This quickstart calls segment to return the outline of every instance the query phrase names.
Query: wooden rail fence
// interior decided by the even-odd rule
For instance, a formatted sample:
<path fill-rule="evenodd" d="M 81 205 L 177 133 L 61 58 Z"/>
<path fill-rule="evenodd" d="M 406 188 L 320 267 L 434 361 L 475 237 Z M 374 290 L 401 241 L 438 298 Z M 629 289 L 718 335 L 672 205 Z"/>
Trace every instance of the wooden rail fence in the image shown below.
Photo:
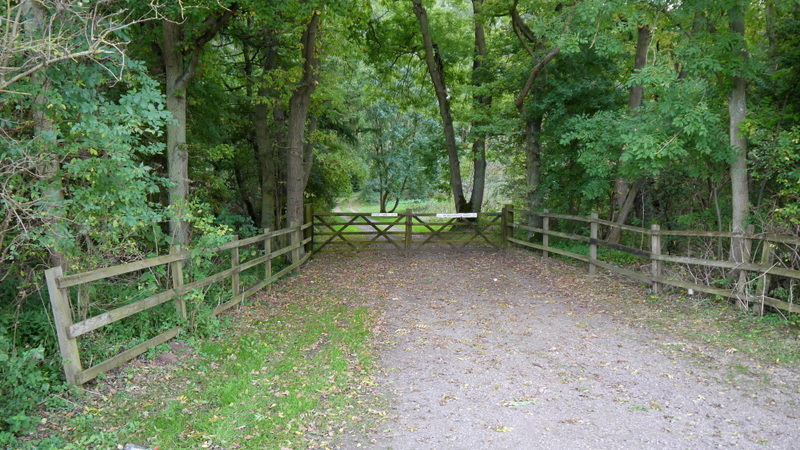
<path fill-rule="evenodd" d="M 179 326 L 173 328 L 122 352 L 111 358 L 84 369 L 79 352 L 78 338 L 100 328 L 170 301 L 174 301 L 177 316 L 183 320 L 187 319 L 187 310 L 184 296 L 194 290 L 203 288 L 231 278 L 232 296 L 230 301 L 217 305 L 212 314 L 217 315 L 239 304 L 245 299 L 299 266 L 311 255 L 307 252 L 301 257 L 302 249 L 310 244 L 311 222 L 298 226 L 294 224 L 287 228 L 275 231 L 266 230 L 262 235 L 240 240 L 235 238 L 232 242 L 202 251 L 208 254 L 231 250 L 231 267 L 209 276 L 184 284 L 183 264 L 190 259 L 191 251 L 176 246 L 166 255 L 83 273 L 65 275 L 62 267 L 49 268 L 45 273 L 67 383 L 80 385 L 146 352 L 148 348 L 162 344 L 176 337 L 183 329 Z M 73 322 L 73 310 L 70 298 L 70 288 L 134 272 L 153 268 L 167 265 L 171 279 L 171 288 L 143 299 L 77 322 Z M 240 273 L 262 264 L 264 265 L 263 279 L 245 290 L 241 285 Z M 275 274 L 272 270 L 272 259 L 290 253 L 292 263 Z M 240 261 L 240 248 L 255 245 L 260 245 L 258 256 L 247 261 Z M 286 242 L 280 248 L 274 249 L 275 240 Z"/>
<path fill-rule="evenodd" d="M 503 212 L 507 229 L 502 233 L 509 243 L 542 251 L 545 257 L 552 253 L 587 262 L 590 274 L 600 267 L 651 285 L 657 294 L 664 285 L 735 299 L 744 306 L 751 306 L 763 314 L 766 305 L 786 312 L 800 313 L 800 303 L 795 296 L 795 290 L 800 291 L 800 237 L 765 233 L 742 233 L 699 231 L 677 231 L 663 230 L 657 225 L 646 228 L 618 224 L 598 218 L 596 214 L 586 217 L 528 211 L 506 207 Z M 727 259 L 668 254 L 666 250 L 665 240 L 704 238 L 742 241 L 748 260 L 738 264 Z M 691 267 L 724 269 L 737 275 L 731 282 L 734 287 L 718 287 L 713 284 L 725 284 L 718 279 L 703 284 L 680 275 Z M 598 258 L 598 246 L 629 254 L 641 259 L 640 270 L 619 266 Z M 600 227 L 617 227 L 634 236 L 624 242 L 640 242 L 639 246 L 616 244 L 599 238 Z M 550 245 L 551 238 L 589 244 L 589 256 Z M 779 289 L 771 289 L 771 282 L 776 277 L 781 277 L 790 289 L 782 288 L 782 300 L 769 295 Z M 528 241 L 515 235 L 515 230 L 521 230 L 520 234 L 537 233 L 541 234 L 541 243 Z M 541 226 L 529 226 L 530 218 L 537 218 Z M 553 226 L 555 221 L 565 223 L 558 229 Z M 589 234 L 579 234 L 575 229 L 581 229 Z M 692 248 L 687 244 L 687 253 Z"/>
<path fill-rule="evenodd" d="M 67 383 L 80 385 L 177 336 L 183 330 L 179 325 L 84 370 L 77 339 L 95 330 L 170 301 L 175 302 L 176 316 L 184 320 L 188 317 L 184 295 L 230 278 L 232 291 L 231 300 L 217 305 L 212 314 L 216 315 L 239 304 L 245 299 L 304 263 L 315 251 L 340 249 L 356 251 L 379 247 L 397 250 L 408 256 L 412 251 L 431 244 L 441 244 L 458 250 L 474 242 L 500 249 L 515 245 L 542 251 L 545 257 L 552 253 L 587 262 L 590 274 L 600 267 L 651 285 L 655 293 L 664 285 L 736 299 L 742 304 L 757 307 L 762 314 L 766 306 L 793 313 L 800 313 L 800 307 L 794 295 L 795 289 L 800 290 L 800 237 L 770 234 L 661 230 L 657 224 L 647 228 L 616 224 L 599 218 L 596 214 L 586 217 L 529 211 L 507 207 L 500 213 L 483 213 L 468 217 L 455 214 L 418 214 L 411 211 L 395 215 L 380 215 L 361 213 L 315 213 L 306 208 L 306 223 L 275 231 L 266 230 L 262 235 L 232 242 L 202 251 L 207 254 L 231 251 L 231 267 L 204 278 L 185 283 L 182 265 L 190 259 L 191 252 L 176 246 L 166 255 L 83 273 L 65 275 L 62 267 L 53 267 L 45 273 Z M 166 265 L 170 274 L 171 288 L 104 313 L 74 323 L 70 290 L 89 283 L 153 268 Z M 676 247 L 677 240 L 693 238 L 739 240 L 743 241 L 748 261 L 737 264 L 726 259 L 670 254 L 667 250 Z M 723 269 L 739 275 L 733 287 L 715 287 L 715 279 L 703 284 L 682 276 L 680 268 L 697 267 Z M 598 247 L 625 253 L 639 259 L 640 263 L 623 267 L 598 257 Z M 248 288 L 242 289 L 240 273 L 264 264 L 263 279 Z M 588 256 L 552 245 L 551 239 L 589 244 Z M 616 226 L 623 230 L 625 244 L 611 243 L 600 238 L 601 227 L 607 230 Z M 259 244 L 259 255 L 247 261 L 240 261 L 240 248 Z M 292 263 L 275 274 L 272 270 L 272 260 L 289 253 Z M 789 285 L 778 299 L 771 287 L 775 278 Z M 282 236 L 284 244 L 278 249 L 273 248 L 274 241 Z M 534 242 L 529 236 L 540 234 L 541 239 Z M 692 247 L 686 244 L 687 254 Z"/>

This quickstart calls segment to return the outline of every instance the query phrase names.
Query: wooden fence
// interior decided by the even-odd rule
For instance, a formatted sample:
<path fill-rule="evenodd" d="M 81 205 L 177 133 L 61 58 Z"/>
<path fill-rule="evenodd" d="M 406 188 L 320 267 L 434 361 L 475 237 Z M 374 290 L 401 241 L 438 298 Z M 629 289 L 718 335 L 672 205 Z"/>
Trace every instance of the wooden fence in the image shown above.
<path fill-rule="evenodd" d="M 232 289 L 231 301 L 217 305 L 212 314 L 216 315 L 239 304 L 245 299 L 299 266 L 311 255 L 307 252 L 301 257 L 302 249 L 310 244 L 311 222 L 298 226 L 294 225 L 278 231 L 265 230 L 264 234 L 246 239 L 235 239 L 231 242 L 217 247 L 203 250 L 206 255 L 230 250 L 231 267 L 204 278 L 184 283 L 183 264 L 190 259 L 192 252 L 176 246 L 166 255 L 83 273 L 65 275 L 61 267 L 54 267 L 45 272 L 66 379 L 68 383 L 80 385 L 146 352 L 148 348 L 162 344 L 176 337 L 183 329 L 179 326 L 162 333 L 105 361 L 83 368 L 79 351 L 78 338 L 100 328 L 170 301 L 174 301 L 177 315 L 180 319 L 187 320 L 187 310 L 184 295 L 230 278 Z M 73 309 L 70 297 L 70 289 L 93 282 L 153 268 L 166 265 L 171 279 L 171 288 L 143 299 L 77 322 L 73 322 Z M 243 289 L 240 278 L 241 272 L 264 264 L 263 278 L 251 287 Z M 292 263 L 275 274 L 272 270 L 272 259 L 290 253 Z M 246 261 L 240 261 L 240 249 L 244 247 L 260 245 L 258 256 Z M 280 248 L 272 249 L 276 241 L 284 242 Z"/>
<path fill-rule="evenodd" d="M 503 245 L 502 231 L 506 228 L 502 221 L 504 217 L 502 213 L 470 213 L 456 214 L 416 213 L 411 210 L 400 213 L 313 213 L 313 251 L 362 251 L 372 249 L 384 249 L 395 250 L 407 256 L 423 247 L 436 245 L 458 250 L 469 246 L 480 245 L 500 249 Z"/>
<path fill-rule="evenodd" d="M 620 225 L 598 218 L 596 214 L 586 217 L 521 210 L 506 207 L 503 212 L 508 229 L 503 234 L 509 242 L 520 246 L 541 250 L 544 256 L 553 253 L 587 262 L 590 274 L 600 267 L 649 284 L 656 293 L 665 285 L 735 299 L 744 306 L 751 306 L 763 314 L 765 305 L 792 313 L 800 313 L 800 303 L 795 291 L 800 291 L 800 237 L 765 233 L 743 233 L 696 231 L 677 231 L 663 230 L 657 225 L 652 225 L 649 229 L 626 225 Z M 631 255 L 641 263 L 622 266 L 598 258 L 598 246 Z M 732 240 L 742 242 L 747 260 L 736 264 L 724 256 Z M 551 239 L 589 244 L 588 256 L 551 245 Z M 624 232 L 622 244 L 612 243 L 599 238 L 601 227 L 606 230 L 616 226 Z M 698 247 L 690 239 L 710 239 L 718 242 L 705 244 L 715 249 L 699 256 L 692 256 Z M 726 271 L 726 277 L 709 278 L 696 275 L 709 269 L 716 269 Z M 525 239 L 525 235 L 541 233 L 541 243 Z M 667 250 L 683 250 L 684 254 L 672 254 Z M 542 224 L 532 227 L 531 222 Z M 707 256 L 715 253 L 717 258 Z"/>
<path fill-rule="evenodd" d="M 542 251 L 545 257 L 554 253 L 586 262 L 591 274 L 600 267 L 649 284 L 657 293 L 664 285 L 736 299 L 743 304 L 758 307 L 763 314 L 765 306 L 800 314 L 795 292 L 800 290 L 800 237 L 769 234 L 661 230 L 657 224 L 648 228 L 613 224 L 596 216 L 585 217 L 520 210 L 507 207 L 500 213 L 484 213 L 471 220 L 455 215 L 415 214 L 411 211 L 379 221 L 365 213 L 314 213 L 306 209 L 306 223 L 232 242 L 202 251 L 208 255 L 230 250 L 230 267 L 208 276 L 185 283 L 182 265 L 191 259 L 192 251 L 175 247 L 167 255 L 82 273 L 65 275 L 61 267 L 50 268 L 45 272 L 66 379 L 71 384 L 82 384 L 177 336 L 183 328 L 175 327 L 122 352 L 105 361 L 83 368 L 77 339 L 100 328 L 173 300 L 178 318 L 187 320 L 186 295 L 193 291 L 230 279 L 232 292 L 231 300 L 217 305 L 211 314 L 216 315 L 236 305 L 303 263 L 312 253 L 337 242 L 348 250 L 359 251 L 381 243 L 384 248 L 397 249 L 407 255 L 413 249 L 436 243 L 458 248 L 477 242 L 497 248 L 513 244 Z M 159 267 L 167 267 L 171 288 L 112 310 L 75 322 L 70 292 L 90 283 Z M 743 242 L 748 261 L 737 264 L 724 257 L 724 249 L 730 247 L 731 239 Z M 690 239 L 716 239 L 716 258 L 691 254 L 697 247 Z M 621 266 L 599 256 L 598 248 L 624 253 L 639 262 Z M 243 290 L 240 273 L 264 264 L 263 279 Z M 737 275 L 723 287 L 718 278 L 697 276 L 694 268 L 721 270 Z M 622 245 L 600 239 L 602 232 L 613 227 L 620 227 L 623 233 Z M 272 260 L 288 253 L 293 263 L 276 273 L 272 272 Z M 240 260 L 240 248 L 259 245 L 257 256 L 245 261 Z M 568 249 L 570 241 L 588 245 L 588 255 Z M 285 242 L 277 250 L 272 247 L 277 240 Z M 550 245 L 553 240 L 561 241 L 559 245 Z"/>

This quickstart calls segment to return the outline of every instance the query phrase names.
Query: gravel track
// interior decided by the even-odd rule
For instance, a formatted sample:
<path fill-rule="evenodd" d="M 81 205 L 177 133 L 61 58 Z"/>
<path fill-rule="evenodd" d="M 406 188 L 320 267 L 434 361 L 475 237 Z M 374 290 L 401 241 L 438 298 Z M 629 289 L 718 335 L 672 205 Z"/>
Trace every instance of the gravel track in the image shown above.
<path fill-rule="evenodd" d="M 800 448 L 797 369 L 763 367 L 722 350 L 709 349 L 639 325 L 628 313 L 648 295 L 643 288 L 605 274 L 591 276 L 576 267 L 517 250 L 498 252 L 420 252 L 408 259 L 392 253 L 321 256 L 305 270 L 304 278 L 325 277 L 327 288 L 351 292 L 354 304 L 367 304 L 376 311 L 375 343 L 379 356 L 376 385 L 364 401 L 385 407 L 366 420 L 372 424 L 367 431 L 349 434 L 338 446 L 382 449 L 553 448 L 625 449 L 638 448 Z"/>

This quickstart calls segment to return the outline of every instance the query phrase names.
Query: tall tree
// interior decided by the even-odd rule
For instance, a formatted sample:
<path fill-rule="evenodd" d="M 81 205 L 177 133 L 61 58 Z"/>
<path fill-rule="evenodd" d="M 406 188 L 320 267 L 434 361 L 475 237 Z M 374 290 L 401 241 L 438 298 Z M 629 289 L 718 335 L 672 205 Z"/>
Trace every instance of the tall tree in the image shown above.
<path fill-rule="evenodd" d="M 620 224 L 624 224 L 631 212 L 640 186 L 637 180 L 632 182 L 619 174 L 615 180 L 612 196 L 612 208 L 611 221 Z M 644 24 L 637 27 L 637 40 L 635 50 L 633 73 L 638 73 L 647 66 L 647 59 L 651 38 L 650 25 Z M 632 85 L 630 89 L 628 108 L 631 114 L 636 114 L 636 109 L 642 106 L 644 98 L 644 85 L 640 82 Z M 611 227 L 607 239 L 611 243 L 619 243 L 621 237 L 622 227 Z"/>
<path fill-rule="evenodd" d="M 317 49 L 317 42 L 320 23 L 320 11 L 313 10 L 301 38 L 303 67 L 301 80 L 293 92 L 289 102 L 289 109 L 287 145 L 286 172 L 287 204 L 286 213 L 287 223 L 303 223 L 303 213 L 304 193 L 313 160 L 313 147 L 306 144 L 306 123 L 311 102 L 311 97 L 316 88 L 319 75 L 320 60 Z"/>
<path fill-rule="evenodd" d="M 58 230 L 60 222 L 65 220 L 61 211 L 64 201 L 64 196 L 60 179 L 58 173 L 60 158 L 57 154 L 53 154 L 48 157 L 39 159 L 35 167 L 37 177 L 45 182 L 42 192 L 41 203 L 46 233 L 52 237 L 52 245 L 47 246 L 50 254 L 50 264 L 54 266 L 62 266 L 65 261 L 63 253 L 56 244 L 58 240 L 64 238 Z M 31 80 L 38 88 L 34 96 L 31 106 L 31 116 L 33 127 L 33 141 L 40 141 L 40 148 L 55 148 L 56 135 L 52 121 L 47 112 L 48 98 L 51 94 L 52 84 L 43 71 L 32 72 Z M 20 14 L 27 19 L 24 22 L 25 32 L 31 40 L 42 39 L 50 31 L 46 28 L 51 18 L 48 10 L 41 2 L 32 0 L 24 0 L 20 6 Z"/>
<path fill-rule="evenodd" d="M 517 8 L 518 2 L 515 0 L 512 4 L 509 13 L 512 27 L 520 43 L 535 64 L 532 69 L 524 85 L 515 98 L 515 105 L 520 116 L 524 121 L 526 168 L 527 207 L 534 211 L 540 210 L 543 205 L 541 166 L 541 151 L 540 138 L 544 118 L 542 114 L 533 114 L 526 112 L 526 101 L 537 79 L 545 67 L 560 54 L 562 49 L 560 45 L 549 45 L 546 39 L 538 37 L 523 20 Z M 530 226 L 541 227 L 541 220 L 540 216 L 530 215 L 528 221 Z M 568 13 L 564 27 L 565 34 L 569 29 L 571 17 Z"/>
<path fill-rule="evenodd" d="M 446 81 L 443 63 L 437 46 L 433 40 L 430 29 L 427 11 L 421 0 L 412 0 L 413 10 L 418 22 L 423 42 L 427 70 L 433 85 L 443 126 L 449 166 L 451 188 L 456 212 L 467 212 L 470 207 L 464 195 L 458 148 L 450 103 L 450 96 Z"/>
<path fill-rule="evenodd" d="M 472 0 L 474 29 L 474 43 L 472 77 L 473 89 L 474 87 L 473 100 L 477 114 L 480 118 L 473 121 L 472 127 L 476 135 L 473 139 L 472 146 L 473 170 L 473 185 L 470 197 L 470 209 L 474 212 L 480 212 L 483 204 L 485 190 L 487 161 L 486 156 L 486 132 L 483 128 L 489 124 L 486 118 L 492 103 L 492 96 L 486 92 L 484 85 L 489 79 L 488 75 L 489 71 L 487 67 L 488 52 L 485 29 L 481 12 L 483 0 Z"/>
<path fill-rule="evenodd" d="M 729 27 L 732 34 L 734 45 L 734 73 L 732 77 L 732 86 L 729 97 L 729 131 L 730 145 L 733 151 L 733 157 L 730 167 L 730 174 L 732 194 L 732 206 L 731 227 L 733 232 L 744 232 L 749 208 L 749 188 L 747 162 L 747 142 L 741 127 L 746 118 L 747 111 L 745 67 L 748 57 L 745 39 L 745 19 L 744 14 L 747 4 L 746 0 L 735 0 L 728 12 Z M 739 263 L 746 262 L 746 256 L 745 239 L 738 238 L 731 241 L 731 256 L 732 260 Z"/>
<path fill-rule="evenodd" d="M 167 162 L 170 182 L 169 203 L 172 210 L 170 221 L 170 234 L 176 244 L 188 244 L 190 237 L 189 225 L 186 219 L 189 188 L 188 153 L 186 136 L 187 88 L 197 72 L 200 57 L 206 44 L 213 39 L 238 8 L 239 4 L 235 3 L 228 7 L 212 13 L 205 18 L 191 39 L 187 39 L 187 23 L 185 17 L 162 20 L 162 31 L 161 52 L 165 76 L 167 108 L 172 113 L 175 120 L 167 126 Z"/>
<path fill-rule="evenodd" d="M 260 227 L 277 229 L 279 222 L 281 206 L 279 200 L 280 163 L 281 157 L 279 146 L 283 145 L 282 133 L 285 123 L 285 114 L 283 102 L 279 101 L 280 95 L 270 81 L 270 76 L 279 67 L 279 44 L 277 34 L 274 30 L 262 29 L 264 48 L 264 54 L 261 66 L 262 71 L 254 107 L 254 124 L 260 173 L 261 203 L 260 201 L 261 220 Z"/>

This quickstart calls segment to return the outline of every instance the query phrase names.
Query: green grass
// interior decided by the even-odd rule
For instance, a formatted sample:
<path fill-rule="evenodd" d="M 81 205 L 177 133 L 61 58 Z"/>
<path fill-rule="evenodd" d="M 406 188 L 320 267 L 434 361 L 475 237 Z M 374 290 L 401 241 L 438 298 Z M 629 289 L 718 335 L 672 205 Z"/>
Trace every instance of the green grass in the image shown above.
<path fill-rule="evenodd" d="M 666 318 L 671 317 L 685 324 L 687 318 L 692 319 L 688 325 L 681 327 L 681 333 L 691 339 L 757 360 L 767 364 L 791 363 L 800 361 L 800 346 L 798 342 L 798 329 L 776 312 L 760 317 L 741 310 L 727 300 L 718 300 L 708 299 L 693 303 L 684 299 L 686 303 L 682 308 L 673 309 L 664 312 Z"/>
<path fill-rule="evenodd" d="M 304 300 L 282 307 L 282 312 L 226 332 L 223 337 L 197 344 L 198 355 L 175 371 L 167 371 L 142 385 L 145 394 L 131 395 L 127 389 L 94 406 L 92 395 L 74 403 L 81 406 L 71 419 L 66 420 L 60 431 L 43 440 L 29 442 L 26 446 L 42 448 L 116 448 L 117 444 L 128 442 L 163 448 L 200 448 L 212 446 L 219 448 L 303 448 L 326 445 L 344 429 L 351 427 L 352 407 L 358 403 L 359 386 L 368 379 L 372 365 L 368 312 L 363 308 L 350 308 L 329 297 L 311 304 Z M 129 390 L 138 382 L 130 371 Z"/>
<path fill-rule="evenodd" d="M 649 325 L 654 328 L 668 330 L 676 333 L 685 339 L 721 349 L 731 354 L 736 354 L 767 364 L 795 363 L 800 360 L 799 323 L 797 315 L 774 313 L 758 316 L 738 308 L 731 300 L 704 296 L 689 298 L 670 292 L 683 292 L 679 289 L 668 290 L 664 295 L 649 297 L 649 301 L 659 313 L 648 318 Z M 640 258 L 621 251 L 598 247 L 598 259 L 621 265 L 636 263 Z M 587 256 L 589 252 L 589 245 L 555 238 L 556 243 L 552 246 Z M 553 255 L 569 262 L 583 265 L 570 258 Z"/>
<path fill-rule="evenodd" d="M 394 212 L 403 213 L 409 209 L 416 213 L 449 213 L 454 212 L 454 205 L 452 201 L 448 199 L 440 200 L 431 199 L 427 200 L 401 200 Z M 371 203 L 363 202 L 359 196 L 356 196 L 351 200 L 342 205 L 342 208 L 346 210 L 348 202 L 352 205 L 353 212 L 371 213 L 380 211 L 380 206 L 376 203 Z M 387 206 L 394 206 L 393 202 Z"/>
<path fill-rule="evenodd" d="M 644 259 L 626 252 L 601 246 L 597 247 L 597 259 L 612 264 L 625 266 L 642 262 Z M 550 247 L 568 251 L 580 255 L 588 257 L 590 248 L 588 243 L 574 241 L 558 237 L 551 237 L 549 243 Z M 568 261 L 575 261 L 573 258 L 553 253 L 552 257 Z M 524 240 L 528 239 L 526 233 L 516 233 L 514 237 Z M 533 240 L 541 245 L 541 235 L 537 233 Z"/>

